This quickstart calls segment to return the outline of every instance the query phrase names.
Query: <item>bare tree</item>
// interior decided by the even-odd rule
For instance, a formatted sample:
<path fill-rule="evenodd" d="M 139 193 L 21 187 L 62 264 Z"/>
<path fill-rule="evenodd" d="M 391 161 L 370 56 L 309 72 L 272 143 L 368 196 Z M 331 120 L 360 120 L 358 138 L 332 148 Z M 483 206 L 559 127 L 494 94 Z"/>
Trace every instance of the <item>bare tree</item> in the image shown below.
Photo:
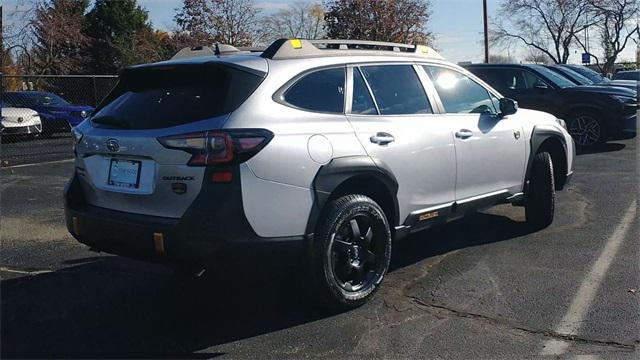
<path fill-rule="evenodd" d="M 502 64 L 506 64 L 515 63 L 516 61 L 511 55 L 507 54 L 508 55 L 498 54 L 491 54 L 489 58 L 489 63 Z"/>
<path fill-rule="evenodd" d="M 275 13 L 264 18 L 265 37 L 269 40 L 274 40 L 280 38 L 296 38 L 317 39 L 325 36 L 324 27 L 324 10 L 321 4 L 298 2 L 278 11 Z"/>
<path fill-rule="evenodd" d="M 497 18 L 494 22 L 494 30 L 491 37 L 494 44 L 501 44 L 513 42 L 520 42 L 545 54 L 555 63 L 566 63 L 570 55 L 570 49 L 577 34 L 593 24 L 596 20 L 592 17 L 586 16 L 589 8 L 588 2 L 584 0 L 510 0 L 502 3 Z"/>
<path fill-rule="evenodd" d="M 84 14 L 88 5 L 88 0 L 81 1 L 75 0 L 48 0 L 37 4 L 34 17 L 29 24 L 33 33 L 32 53 L 35 70 L 38 74 L 71 74 L 81 72 L 84 65 L 83 54 L 90 41 L 83 31 Z"/>
<path fill-rule="evenodd" d="M 634 21 L 640 10 L 637 0 L 587 0 L 591 8 L 591 15 L 597 19 L 594 26 L 597 32 L 599 42 L 602 47 L 603 55 L 599 57 L 588 51 L 589 45 L 586 40 L 579 36 L 575 36 L 576 41 L 581 46 L 585 53 L 589 53 L 596 63 L 601 72 L 605 74 L 613 72 L 615 63 L 620 53 L 625 49 L 627 44 L 634 34 L 640 32 L 638 24 Z"/>
<path fill-rule="evenodd" d="M 258 27 L 257 21 L 260 10 L 254 4 L 254 0 L 183 0 L 183 5 L 174 18 L 181 32 L 192 39 L 190 42 L 199 43 L 194 45 L 208 45 L 212 42 L 219 42 L 239 46 L 252 45 L 259 41 L 262 33 Z"/>
<path fill-rule="evenodd" d="M 32 71 L 32 59 L 29 51 L 33 42 L 33 33 L 30 24 L 35 15 L 35 10 L 37 7 L 37 0 L 18 0 L 12 5 L 3 5 L 2 41 L 3 49 L 3 56 L 12 55 L 15 60 L 15 66 L 22 72 L 28 73 Z"/>
<path fill-rule="evenodd" d="M 548 55 L 542 52 L 536 50 L 532 50 L 523 58 L 524 62 L 538 64 L 547 64 L 551 61 Z"/>
<path fill-rule="evenodd" d="M 178 27 L 176 33 L 180 33 L 180 37 L 183 41 L 187 42 L 189 46 L 208 45 L 221 39 L 216 39 L 215 29 L 213 26 L 214 21 L 213 16 L 213 11 L 211 8 L 211 2 L 207 0 L 183 0 L 182 8 L 176 9 L 177 14 L 173 17 Z"/>

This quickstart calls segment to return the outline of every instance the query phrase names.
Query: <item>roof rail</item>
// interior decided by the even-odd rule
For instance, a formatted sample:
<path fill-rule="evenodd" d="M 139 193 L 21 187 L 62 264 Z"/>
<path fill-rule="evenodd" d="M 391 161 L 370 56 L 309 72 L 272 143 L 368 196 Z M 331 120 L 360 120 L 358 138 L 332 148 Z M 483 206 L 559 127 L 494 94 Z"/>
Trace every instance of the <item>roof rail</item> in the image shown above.
<path fill-rule="evenodd" d="M 355 40 L 337 40 L 333 39 L 319 40 L 293 39 L 280 39 L 275 41 L 263 52 L 262 57 L 275 60 L 284 59 L 318 57 L 335 56 L 382 55 L 390 55 L 413 56 L 425 58 L 440 59 L 444 59 L 439 54 L 429 47 L 424 45 L 405 44 L 386 42 Z"/>
<path fill-rule="evenodd" d="M 212 47 L 204 46 L 190 47 L 186 47 L 182 49 L 171 58 L 171 60 L 197 57 L 219 55 L 217 56 L 229 55 L 240 52 L 242 51 L 232 45 L 215 43 Z"/>

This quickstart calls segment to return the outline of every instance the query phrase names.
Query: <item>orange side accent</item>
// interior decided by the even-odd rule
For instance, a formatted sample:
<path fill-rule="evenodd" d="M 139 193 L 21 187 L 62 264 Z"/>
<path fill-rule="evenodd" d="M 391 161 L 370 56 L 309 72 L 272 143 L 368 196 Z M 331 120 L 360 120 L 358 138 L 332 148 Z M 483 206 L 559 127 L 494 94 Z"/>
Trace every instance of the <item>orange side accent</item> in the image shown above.
<path fill-rule="evenodd" d="M 155 250 L 158 252 L 164 252 L 164 237 L 162 233 L 155 233 L 153 234 L 154 244 Z"/>

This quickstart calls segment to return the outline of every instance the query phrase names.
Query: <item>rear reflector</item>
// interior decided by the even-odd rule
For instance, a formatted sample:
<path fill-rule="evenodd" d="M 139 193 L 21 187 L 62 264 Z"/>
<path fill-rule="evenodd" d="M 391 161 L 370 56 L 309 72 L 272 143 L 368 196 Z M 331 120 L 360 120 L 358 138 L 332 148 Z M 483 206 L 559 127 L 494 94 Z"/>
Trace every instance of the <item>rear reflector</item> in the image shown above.
<path fill-rule="evenodd" d="M 81 235 L 80 233 L 80 229 L 79 220 L 76 216 L 72 217 L 72 225 L 73 231 L 75 235 Z"/>
<path fill-rule="evenodd" d="M 211 181 L 215 183 L 226 183 L 231 182 L 233 178 L 232 173 L 233 172 L 214 172 L 211 177 Z"/>
<path fill-rule="evenodd" d="M 157 252 L 159 252 L 163 253 L 165 249 L 164 246 L 164 237 L 162 233 L 154 233 L 153 236 L 154 243 L 154 247 Z"/>

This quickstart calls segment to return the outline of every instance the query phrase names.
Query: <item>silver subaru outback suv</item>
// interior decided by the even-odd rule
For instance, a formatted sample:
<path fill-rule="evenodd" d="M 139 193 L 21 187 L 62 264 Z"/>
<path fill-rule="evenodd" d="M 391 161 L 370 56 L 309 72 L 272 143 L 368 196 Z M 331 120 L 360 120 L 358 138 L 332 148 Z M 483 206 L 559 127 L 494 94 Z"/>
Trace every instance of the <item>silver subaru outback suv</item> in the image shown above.
<path fill-rule="evenodd" d="M 575 148 L 562 120 L 546 113 L 522 109 L 463 68 L 444 61 L 436 52 L 425 46 L 346 40 L 321 40 L 281 39 L 260 53 L 217 51 L 209 56 L 180 56 L 169 61 L 131 67 L 123 71 L 117 85 L 88 120 L 75 128 L 75 172 L 64 193 L 67 229 L 79 241 L 99 251 L 172 264 L 195 264 L 203 266 L 222 260 L 230 249 L 298 243 L 318 298 L 336 307 L 360 306 L 372 296 L 381 283 L 389 265 L 393 242 L 411 233 L 461 217 L 474 210 L 502 203 L 525 207 L 527 225 L 540 230 L 553 221 L 555 191 L 563 188 L 572 174 Z"/>

